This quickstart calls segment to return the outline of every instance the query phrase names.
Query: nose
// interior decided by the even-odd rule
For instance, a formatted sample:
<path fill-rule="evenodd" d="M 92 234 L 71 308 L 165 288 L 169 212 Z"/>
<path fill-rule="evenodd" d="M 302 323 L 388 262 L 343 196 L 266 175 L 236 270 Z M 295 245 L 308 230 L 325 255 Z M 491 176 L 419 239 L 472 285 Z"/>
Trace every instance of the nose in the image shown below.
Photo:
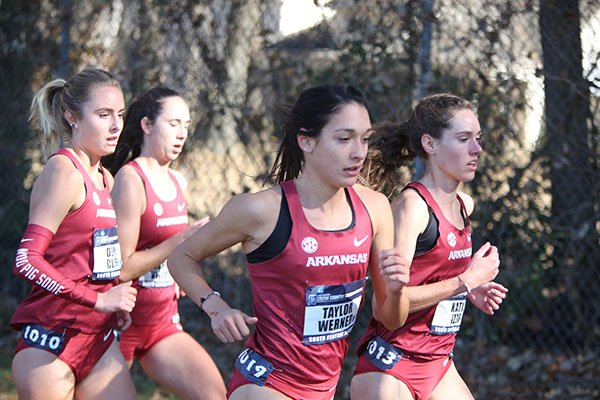
<path fill-rule="evenodd" d="M 112 132 L 119 132 L 122 130 L 123 124 L 123 118 L 120 116 L 115 114 L 111 119 L 111 123 L 110 130 Z"/>
<path fill-rule="evenodd" d="M 472 154 L 480 154 L 483 150 L 483 149 L 480 143 L 477 139 L 473 139 L 471 142 L 470 151 Z"/>
<path fill-rule="evenodd" d="M 364 160 L 366 156 L 368 147 L 368 144 L 363 141 L 362 138 L 358 138 L 354 143 L 354 146 L 352 147 L 352 151 L 351 155 L 352 159 L 359 160 Z"/>
<path fill-rule="evenodd" d="M 177 131 L 177 139 L 185 140 L 187 138 L 188 132 L 188 128 L 184 125 L 182 124 Z"/>

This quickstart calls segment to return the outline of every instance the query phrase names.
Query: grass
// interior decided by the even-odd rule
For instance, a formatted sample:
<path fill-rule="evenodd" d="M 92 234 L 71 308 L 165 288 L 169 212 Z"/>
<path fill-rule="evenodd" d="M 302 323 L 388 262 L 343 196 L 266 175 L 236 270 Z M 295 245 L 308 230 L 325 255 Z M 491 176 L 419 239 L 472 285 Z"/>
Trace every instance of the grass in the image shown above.
<path fill-rule="evenodd" d="M 8 352 L 4 350 L 0 350 L 0 400 L 10 400 L 17 399 L 17 396 L 14 381 L 12 375 L 11 366 L 12 358 L 13 354 Z"/>
<path fill-rule="evenodd" d="M 177 398 L 156 384 L 153 380 L 146 376 L 137 362 L 134 362 L 131 372 L 138 395 L 139 400 L 176 400 Z"/>
<path fill-rule="evenodd" d="M 138 394 L 139 400 L 173 400 L 177 398 L 161 388 L 153 381 L 147 377 L 138 365 L 134 364 L 132 371 L 132 375 Z M 0 400 L 16 400 L 18 399 L 11 369 L 11 365 L 13 353 L 5 350 L 0 350 Z"/>

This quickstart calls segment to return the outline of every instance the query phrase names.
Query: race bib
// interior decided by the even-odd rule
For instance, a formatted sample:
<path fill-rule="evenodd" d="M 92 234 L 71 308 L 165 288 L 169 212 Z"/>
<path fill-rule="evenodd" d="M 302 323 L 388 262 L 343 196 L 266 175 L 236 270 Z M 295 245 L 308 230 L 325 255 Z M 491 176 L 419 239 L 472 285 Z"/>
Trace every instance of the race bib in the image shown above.
<path fill-rule="evenodd" d="M 379 336 L 374 336 L 369 342 L 366 348 L 365 355 L 368 361 L 373 365 L 381 370 L 388 370 L 394 367 L 398 361 L 402 358 L 403 352 L 402 350 L 396 348 Z"/>
<path fill-rule="evenodd" d="M 65 338 L 64 339 L 64 334 L 53 331 L 36 324 L 26 324 L 22 330 L 22 339 L 24 343 L 31 347 L 42 349 L 58 355 L 62 352 Z"/>
<path fill-rule="evenodd" d="M 139 283 L 141 287 L 148 288 L 160 288 L 172 286 L 174 284 L 174 280 L 169 271 L 167 265 L 167 260 L 165 260 L 157 267 L 143 275 L 139 277 Z"/>
<path fill-rule="evenodd" d="M 449 299 L 442 301 L 437 305 L 430 329 L 430 333 L 433 335 L 440 335 L 453 334 L 459 332 L 466 304 L 466 292 Z"/>
<path fill-rule="evenodd" d="M 238 357 L 235 363 L 236 369 L 249 381 L 259 386 L 264 386 L 265 383 L 268 376 L 274 369 L 271 363 L 260 355 L 251 349 L 246 348 Z"/>
<path fill-rule="evenodd" d="M 93 267 L 92 280 L 97 281 L 112 280 L 119 276 L 122 262 L 116 227 L 96 229 L 93 234 Z"/>
<path fill-rule="evenodd" d="M 366 280 L 362 279 L 351 283 L 336 285 L 309 286 L 306 290 L 306 299 L 303 338 L 302 342 L 306 345 L 322 344 L 342 339 L 348 336 L 355 324 L 357 315 L 361 302 Z"/>

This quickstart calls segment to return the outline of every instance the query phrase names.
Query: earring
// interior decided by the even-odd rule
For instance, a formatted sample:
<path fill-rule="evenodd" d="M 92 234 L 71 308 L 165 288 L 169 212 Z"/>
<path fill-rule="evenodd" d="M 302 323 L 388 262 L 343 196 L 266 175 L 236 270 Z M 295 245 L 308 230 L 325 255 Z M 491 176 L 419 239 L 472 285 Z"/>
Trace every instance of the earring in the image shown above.
<path fill-rule="evenodd" d="M 308 152 L 311 150 L 311 145 L 309 141 L 307 140 L 303 140 L 302 147 L 301 147 L 303 151 Z"/>
<path fill-rule="evenodd" d="M 73 129 L 77 129 L 77 127 L 78 127 L 76 123 L 69 123 L 69 126 Z"/>

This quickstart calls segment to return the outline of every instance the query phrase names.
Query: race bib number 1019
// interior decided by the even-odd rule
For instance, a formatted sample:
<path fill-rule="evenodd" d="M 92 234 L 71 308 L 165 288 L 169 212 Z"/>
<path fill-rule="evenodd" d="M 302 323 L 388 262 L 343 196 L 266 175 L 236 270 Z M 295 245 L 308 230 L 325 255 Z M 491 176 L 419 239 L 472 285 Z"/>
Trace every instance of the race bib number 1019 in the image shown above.
<path fill-rule="evenodd" d="M 259 386 L 264 386 L 265 383 L 268 376 L 274 369 L 271 363 L 263 357 L 251 349 L 246 348 L 238 357 L 235 363 L 236 369 L 249 381 Z"/>

